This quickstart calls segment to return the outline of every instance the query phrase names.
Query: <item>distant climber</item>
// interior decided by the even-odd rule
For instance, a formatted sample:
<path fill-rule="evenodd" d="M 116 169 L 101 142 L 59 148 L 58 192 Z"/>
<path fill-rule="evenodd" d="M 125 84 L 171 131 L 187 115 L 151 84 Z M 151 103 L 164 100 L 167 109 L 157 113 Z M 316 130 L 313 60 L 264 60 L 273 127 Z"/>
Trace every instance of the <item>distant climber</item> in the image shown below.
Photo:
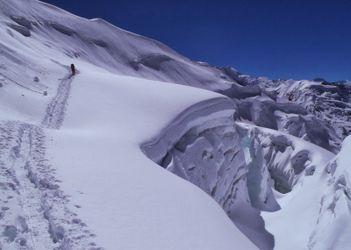
<path fill-rule="evenodd" d="M 289 93 L 288 96 L 288 100 L 291 101 L 294 99 L 294 94 L 293 93 Z"/>
<path fill-rule="evenodd" d="M 76 69 L 74 64 L 71 64 L 71 71 L 73 77 L 76 73 Z"/>

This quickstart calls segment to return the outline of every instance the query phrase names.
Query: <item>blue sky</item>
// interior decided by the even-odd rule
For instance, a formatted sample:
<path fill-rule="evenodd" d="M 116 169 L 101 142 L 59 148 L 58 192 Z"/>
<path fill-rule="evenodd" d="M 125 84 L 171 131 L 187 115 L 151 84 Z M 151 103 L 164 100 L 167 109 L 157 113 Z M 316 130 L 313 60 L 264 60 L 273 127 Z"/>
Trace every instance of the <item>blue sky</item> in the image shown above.
<path fill-rule="evenodd" d="M 182 54 L 194 60 L 205 61 L 218 66 L 232 66 L 244 73 L 259 76 L 267 76 L 271 78 L 280 78 L 311 79 L 317 77 L 322 77 L 329 80 L 351 79 L 351 0 L 231 0 L 204 1 L 195 0 L 189 1 L 175 0 L 116 0 L 82 1 L 72 0 L 45 0 L 48 2 L 63 8 L 80 16 L 89 18 L 101 17 L 118 26 L 127 30 L 156 39 L 166 44 Z"/>

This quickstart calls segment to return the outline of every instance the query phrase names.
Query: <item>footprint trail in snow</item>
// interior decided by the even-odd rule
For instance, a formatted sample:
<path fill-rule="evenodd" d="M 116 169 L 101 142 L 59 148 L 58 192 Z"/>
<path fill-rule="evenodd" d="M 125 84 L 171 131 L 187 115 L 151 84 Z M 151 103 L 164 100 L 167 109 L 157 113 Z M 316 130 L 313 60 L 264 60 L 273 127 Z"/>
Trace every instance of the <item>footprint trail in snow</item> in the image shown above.
<path fill-rule="evenodd" d="M 52 99 L 47 108 L 41 127 L 25 123 L 12 121 L 0 122 L 0 249 L 31 249 L 35 250 L 60 249 L 99 249 L 94 241 L 95 235 L 88 229 L 86 224 L 77 217 L 77 208 L 70 201 L 69 197 L 65 195 L 59 186 L 60 181 L 55 178 L 55 171 L 46 158 L 45 135 L 44 128 L 59 129 L 62 125 L 67 104 L 70 93 L 73 77 L 65 77 L 59 84 L 56 96 Z"/>

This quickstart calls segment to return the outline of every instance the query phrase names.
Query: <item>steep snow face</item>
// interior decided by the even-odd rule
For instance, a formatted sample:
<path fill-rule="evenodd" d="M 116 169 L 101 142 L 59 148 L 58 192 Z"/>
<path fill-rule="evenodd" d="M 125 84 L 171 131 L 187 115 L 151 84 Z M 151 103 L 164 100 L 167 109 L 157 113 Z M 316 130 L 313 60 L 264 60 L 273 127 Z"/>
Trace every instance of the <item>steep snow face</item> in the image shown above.
<path fill-rule="evenodd" d="M 230 78 L 220 70 L 216 68 L 202 65 L 185 58 L 163 44 L 154 40 L 120 29 L 101 19 L 95 19 L 89 20 L 75 16 L 51 5 L 33 0 L 13 0 L 9 1 L 1 1 L 0 6 L 5 32 L 12 36 L 26 38 L 37 41 L 49 51 L 59 51 L 72 59 L 80 59 L 102 67 L 112 72 L 146 78 L 172 82 L 210 89 L 224 89 L 229 87 Z"/>

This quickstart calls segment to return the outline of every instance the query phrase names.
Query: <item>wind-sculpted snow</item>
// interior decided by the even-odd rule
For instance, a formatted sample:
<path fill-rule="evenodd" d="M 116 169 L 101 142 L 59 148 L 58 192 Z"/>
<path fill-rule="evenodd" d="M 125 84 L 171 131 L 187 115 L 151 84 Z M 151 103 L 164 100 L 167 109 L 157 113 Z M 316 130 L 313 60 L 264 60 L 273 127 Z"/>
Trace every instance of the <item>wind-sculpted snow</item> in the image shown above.
<path fill-rule="evenodd" d="M 141 146 L 146 155 L 166 169 L 191 182 L 199 187 L 214 198 L 222 207 L 230 218 L 240 230 L 244 233 L 261 249 L 272 249 L 274 245 L 274 238 L 264 229 L 264 223 L 260 215 L 260 210 L 274 211 L 279 209 L 272 192 L 268 171 L 264 172 L 262 164 L 258 159 L 255 163 L 251 162 L 264 177 L 259 174 L 251 173 L 245 160 L 245 154 L 243 150 L 242 139 L 233 118 L 235 110 L 232 103 L 227 99 L 221 98 L 199 103 L 184 111 L 166 128 L 154 139 Z M 254 149 L 250 148 L 250 157 L 255 157 Z M 255 177 L 259 182 L 252 182 Z M 258 144 L 256 150 L 260 150 Z"/>
<path fill-rule="evenodd" d="M 9 24 L 8 26 L 19 33 L 26 37 L 30 37 L 31 35 L 31 33 L 29 29 L 23 26 L 14 24 Z"/>

